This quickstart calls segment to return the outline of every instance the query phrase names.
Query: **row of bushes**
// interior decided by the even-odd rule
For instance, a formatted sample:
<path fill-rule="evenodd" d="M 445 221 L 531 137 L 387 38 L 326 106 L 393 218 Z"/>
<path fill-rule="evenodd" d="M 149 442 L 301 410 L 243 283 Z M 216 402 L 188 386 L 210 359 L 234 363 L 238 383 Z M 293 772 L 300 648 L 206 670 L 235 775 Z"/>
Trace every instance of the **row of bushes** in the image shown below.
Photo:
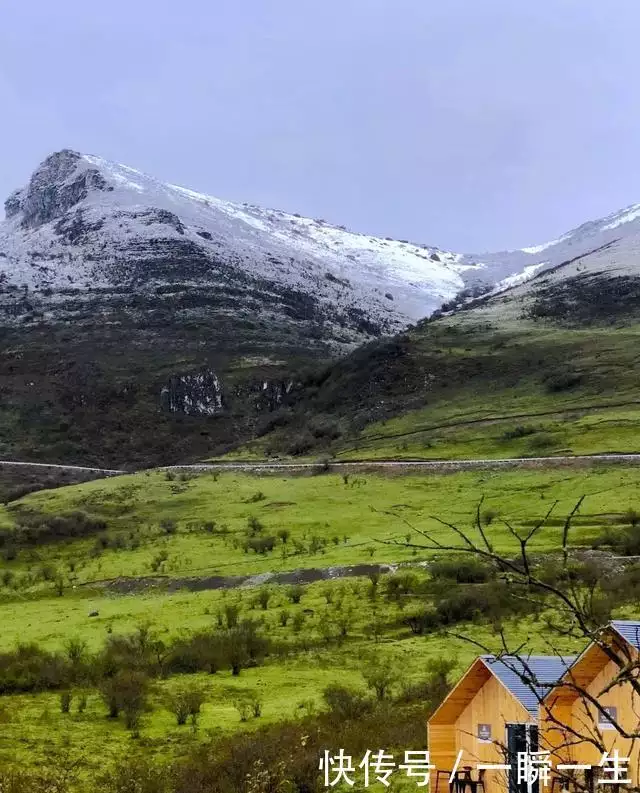
<path fill-rule="evenodd" d="M 88 775 L 79 763 L 71 767 L 67 757 L 62 758 L 58 764 L 52 759 L 42 772 L 20 773 L 0 772 L 0 790 L 10 793 L 81 793 L 98 790 L 108 793 L 270 793 L 277 790 L 292 793 L 319 793 L 327 788 L 317 763 L 326 749 L 335 755 L 341 748 L 356 761 L 369 749 L 383 746 L 400 757 L 408 749 L 421 749 L 424 744 L 424 724 L 429 715 L 447 692 L 451 662 L 437 659 L 427 664 L 425 677 L 415 684 L 402 687 L 394 697 L 369 697 L 363 692 L 336 685 L 328 687 L 324 693 L 325 708 L 319 713 L 308 709 L 303 717 L 238 734 L 218 737 L 211 742 L 191 749 L 175 762 L 157 763 L 132 748 L 112 767 Z"/>
<path fill-rule="evenodd" d="M 0 653 L 0 694 L 67 688 L 72 685 L 85 684 L 100 685 L 104 680 L 115 679 L 122 672 L 139 672 L 148 676 L 159 677 L 180 673 L 206 672 L 211 673 L 226 669 L 238 676 L 243 668 L 259 665 L 275 649 L 269 639 L 261 634 L 254 622 L 246 620 L 225 629 L 202 631 L 191 636 L 179 638 L 167 644 L 153 636 L 145 626 L 128 636 L 109 636 L 99 653 L 91 654 L 82 640 L 68 639 L 63 652 L 49 651 L 35 644 L 21 644 L 13 651 Z"/>
<path fill-rule="evenodd" d="M 21 508 L 14 511 L 16 522 L 16 529 L 0 529 L 0 548 L 16 545 L 39 545 L 61 540 L 79 538 L 95 535 L 106 530 L 107 525 L 104 520 L 92 518 L 85 513 L 79 510 L 59 515 L 49 515 L 32 510 Z"/>

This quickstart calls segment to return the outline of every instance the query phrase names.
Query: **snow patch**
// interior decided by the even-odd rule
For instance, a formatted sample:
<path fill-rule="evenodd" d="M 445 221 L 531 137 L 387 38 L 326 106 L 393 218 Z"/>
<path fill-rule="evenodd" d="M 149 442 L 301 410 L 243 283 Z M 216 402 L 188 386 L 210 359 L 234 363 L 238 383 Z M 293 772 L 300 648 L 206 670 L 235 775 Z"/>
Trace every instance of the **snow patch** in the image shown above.
<path fill-rule="evenodd" d="M 508 277 L 499 282 L 496 287 L 495 292 L 502 291 L 530 280 L 533 276 L 548 264 L 548 262 L 542 262 L 532 265 L 526 266 L 521 273 L 518 273 Z"/>
<path fill-rule="evenodd" d="M 525 253 L 532 254 L 536 254 L 540 253 L 569 239 L 572 235 L 570 232 L 557 239 L 535 246 L 526 247 L 519 250 Z"/>
<path fill-rule="evenodd" d="M 635 204 L 630 207 L 612 221 L 606 225 L 602 226 L 602 230 L 609 230 L 614 229 L 624 224 L 632 221 L 640 217 L 640 204 Z"/>

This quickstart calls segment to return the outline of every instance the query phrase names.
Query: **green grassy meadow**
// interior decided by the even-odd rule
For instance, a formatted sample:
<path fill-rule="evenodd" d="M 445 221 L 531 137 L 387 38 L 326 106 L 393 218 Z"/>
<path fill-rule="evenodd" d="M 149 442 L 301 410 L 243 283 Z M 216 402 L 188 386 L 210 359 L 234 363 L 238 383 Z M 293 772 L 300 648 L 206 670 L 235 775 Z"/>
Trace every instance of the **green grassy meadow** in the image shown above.
<path fill-rule="evenodd" d="M 449 532 L 435 518 L 468 526 L 481 496 L 484 507 L 523 525 L 544 515 L 554 502 L 558 502 L 548 528 L 539 536 L 540 549 L 557 547 L 562 518 L 581 494 L 587 496 L 576 525 L 576 538 L 587 537 L 607 519 L 637 507 L 640 467 L 592 467 L 580 469 L 566 468 L 446 473 L 378 473 L 256 476 L 232 472 L 179 476 L 153 472 L 115 477 L 28 495 L 0 511 L 0 525 L 11 526 L 24 510 L 53 515 L 80 510 L 107 523 L 102 537 L 122 539 L 102 549 L 98 538 L 56 542 L 22 551 L 2 567 L 11 576 L 0 592 L 8 593 L 21 581 L 19 592 L 45 592 L 52 589 L 53 569 L 65 577 L 65 589 L 125 577 L 159 576 L 256 575 L 291 570 L 360 564 L 413 562 L 425 558 L 419 547 L 407 547 L 407 542 L 420 545 L 420 536 L 412 527 L 442 539 Z M 250 519 L 259 521 L 263 533 L 277 539 L 273 550 L 263 554 L 244 549 L 242 539 Z M 504 525 L 497 521 L 492 529 L 496 541 L 508 548 L 513 541 Z M 172 534 L 161 526 L 162 521 L 171 521 Z M 288 532 L 286 543 L 277 534 L 282 531 Z"/>
<path fill-rule="evenodd" d="M 229 472 L 176 475 L 158 471 L 122 476 L 37 492 L 4 506 L 0 520 L 5 529 L 19 526 L 22 514 L 62 515 L 79 510 L 107 525 L 98 537 L 53 541 L 21 549 L 0 560 L 0 652 L 10 651 L 20 643 L 34 642 L 47 649 L 63 651 L 70 637 L 83 640 L 90 651 L 97 651 L 110 636 L 133 634 L 142 625 L 165 642 L 220 625 L 220 614 L 228 603 L 291 651 L 233 677 L 228 671 L 161 678 L 153 682 L 150 711 L 143 716 L 139 737 L 133 739 L 121 722 L 107 719 L 98 691 L 87 691 L 86 709 L 76 712 L 83 692 L 75 692 L 70 713 L 61 713 L 58 691 L 0 696 L 0 764 L 39 765 L 53 755 L 82 755 L 85 773 L 133 748 L 159 760 L 177 757 L 199 743 L 218 736 L 302 716 L 322 707 L 322 690 L 335 680 L 363 690 L 362 660 L 373 654 L 391 657 L 403 671 L 398 687 L 420 678 L 428 658 L 455 657 L 454 679 L 478 652 L 476 647 L 441 630 L 416 637 L 404 623 L 410 603 L 372 595 L 373 581 L 365 576 L 321 581 L 305 586 L 298 603 L 290 600 L 290 587 L 270 583 L 268 573 L 378 563 L 417 565 L 433 555 L 418 548 L 423 530 L 443 542 L 452 534 L 436 517 L 470 529 L 480 497 L 490 539 L 504 552 L 516 547 L 500 517 L 520 528 L 530 526 L 558 502 L 535 548 L 540 551 L 557 549 L 563 519 L 580 495 L 587 495 L 575 523 L 574 544 L 587 543 L 604 525 L 614 524 L 639 505 L 640 467 L 593 467 L 464 472 L 444 474 L 406 472 L 349 474 L 257 475 Z M 177 725 L 165 701 L 184 676 L 202 684 L 206 697 L 197 731 Z M 227 589 L 171 590 L 173 580 L 242 575 L 258 576 L 251 585 Z M 509 635 L 544 653 L 544 629 L 528 617 L 507 620 Z M 262 553 L 242 548 L 251 520 L 261 535 L 277 538 L 273 549 Z M 260 696 L 261 716 L 243 721 L 234 702 L 249 694 Z M 498 642 L 488 623 L 456 626 L 456 631 L 490 644 Z M 135 580 L 140 587 L 130 594 L 112 586 L 114 578 L 119 586 Z"/>

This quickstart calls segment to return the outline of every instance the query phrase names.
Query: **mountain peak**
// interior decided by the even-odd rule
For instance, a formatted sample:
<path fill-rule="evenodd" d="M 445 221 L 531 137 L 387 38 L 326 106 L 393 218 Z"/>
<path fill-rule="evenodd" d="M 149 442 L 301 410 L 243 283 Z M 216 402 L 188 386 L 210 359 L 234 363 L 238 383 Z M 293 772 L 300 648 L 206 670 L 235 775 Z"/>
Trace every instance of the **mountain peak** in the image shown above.
<path fill-rule="evenodd" d="M 488 289 L 502 291 L 618 239 L 640 233 L 640 205 L 632 205 L 605 218 L 585 224 L 548 243 L 518 250 L 477 255 L 443 251 L 437 247 L 363 234 L 316 219 L 244 203 L 236 203 L 158 180 L 140 170 L 96 156 L 63 149 L 48 156 L 36 169 L 25 187 L 14 192 L 5 203 L 7 221 L 0 224 L 0 283 L 25 285 L 35 290 L 109 288 L 126 282 L 130 287 L 163 288 L 175 283 L 213 284 L 222 270 L 314 297 L 314 301 L 353 316 L 360 313 L 389 333 L 427 316 L 444 304 L 457 304 L 469 294 Z"/>
<path fill-rule="evenodd" d="M 12 193 L 5 203 L 7 220 L 19 216 L 20 226 L 25 229 L 38 227 L 64 215 L 67 211 L 86 197 L 91 190 L 108 190 L 112 189 L 98 169 L 79 153 L 69 149 L 63 149 L 48 156 L 33 173 L 27 186 Z"/>

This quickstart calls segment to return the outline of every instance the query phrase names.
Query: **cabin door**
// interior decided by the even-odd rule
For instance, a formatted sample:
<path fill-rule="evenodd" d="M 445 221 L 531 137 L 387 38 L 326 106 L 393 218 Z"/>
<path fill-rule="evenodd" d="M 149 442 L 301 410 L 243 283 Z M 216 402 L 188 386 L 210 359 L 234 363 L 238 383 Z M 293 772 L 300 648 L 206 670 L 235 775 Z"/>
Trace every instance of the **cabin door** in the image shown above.
<path fill-rule="evenodd" d="M 538 751 L 538 725 L 527 723 L 512 723 L 506 725 L 507 761 L 510 767 L 509 776 L 509 793 L 539 793 L 539 784 L 537 780 L 533 783 L 526 781 L 518 782 L 518 753 L 529 753 Z"/>

